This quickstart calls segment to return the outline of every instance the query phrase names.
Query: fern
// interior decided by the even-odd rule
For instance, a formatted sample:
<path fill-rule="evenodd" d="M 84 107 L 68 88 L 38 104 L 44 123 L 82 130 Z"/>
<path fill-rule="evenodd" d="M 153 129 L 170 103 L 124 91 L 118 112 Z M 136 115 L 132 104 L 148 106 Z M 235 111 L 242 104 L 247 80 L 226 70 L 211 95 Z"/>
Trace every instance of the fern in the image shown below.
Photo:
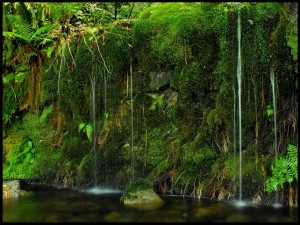
<path fill-rule="evenodd" d="M 92 142 L 93 130 L 93 128 L 91 124 L 80 123 L 79 126 L 78 131 L 80 134 L 81 130 L 84 134 L 85 132 L 87 136 L 89 141 Z"/>
<path fill-rule="evenodd" d="M 40 41 L 41 39 L 45 39 L 45 37 L 42 38 L 43 35 L 42 34 L 52 30 L 54 27 L 53 25 L 47 24 L 37 30 L 32 36 L 30 40 L 30 41 L 34 40 L 32 41 Z"/>
<path fill-rule="evenodd" d="M 272 176 L 267 178 L 266 183 L 266 190 L 269 194 L 270 193 L 277 190 L 278 185 L 283 188 L 284 183 L 289 182 L 287 183 L 291 183 L 295 180 L 294 179 L 298 182 L 298 149 L 296 146 L 292 145 L 289 144 L 287 149 L 288 153 L 286 157 L 280 157 L 276 159 L 274 164 L 271 165 Z"/>
<path fill-rule="evenodd" d="M 31 28 L 31 25 L 25 20 L 20 17 L 22 16 L 16 15 L 6 15 L 6 17 L 10 23 L 13 30 L 12 32 L 3 32 L 3 35 L 8 37 L 19 38 L 24 40 L 28 42 L 30 42 L 33 32 Z"/>
<path fill-rule="evenodd" d="M 296 146 L 289 144 L 288 147 L 288 157 L 290 160 L 290 170 L 292 174 L 292 175 L 297 181 L 298 183 L 298 148 Z"/>
<path fill-rule="evenodd" d="M 7 84 L 8 83 L 12 80 L 14 80 L 15 76 L 15 74 L 14 73 L 11 73 L 7 74 L 7 75 L 3 77 L 3 84 Z"/>

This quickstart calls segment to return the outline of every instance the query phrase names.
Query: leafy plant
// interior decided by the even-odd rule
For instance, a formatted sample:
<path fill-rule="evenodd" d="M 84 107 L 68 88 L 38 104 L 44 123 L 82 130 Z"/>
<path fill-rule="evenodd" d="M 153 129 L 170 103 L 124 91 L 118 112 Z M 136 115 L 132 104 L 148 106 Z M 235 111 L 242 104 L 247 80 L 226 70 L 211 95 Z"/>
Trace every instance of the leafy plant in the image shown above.
<path fill-rule="evenodd" d="M 53 105 L 49 105 L 51 106 L 46 107 L 42 112 L 41 116 L 39 118 L 39 122 L 41 123 L 45 123 L 48 117 L 51 113 L 53 109 Z"/>
<path fill-rule="evenodd" d="M 266 190 L 269 194 L 270 193 L 277 190 L 278 185 L 283 188 L 284 183 L 289 182 L 287 183 L 292 183 L 295 179 L 298 183 L 298 149 L 296 146 L 289 144 L 287 149 L 288 153 L 286 157 L 282 157 L 276 158 L 275 163 L 271 165 L 272 176 L 267 178 L 266 183 Z"/>
<path fill-rule="evenodd" d="M 84 134 L 85 132 L 90 142 L 92 142 L 93 128 L 91 124 L 90 123 L 86 124 L 84 123 L 80 123 L 79 126 L 78 131 L 80 134 L 81 130 Z"/>
<path fill-rule="evenodd" d="M 35 159 L 35 156 L 36 150 L 33 146 L 33 142 L 32 141 L 28 141 L 27 144 L 23 150 L 23 151 L 20 152 L 13 156 L 12 157 L 11 162 L 14 164 L 21 164 L 23 161 L 27 163 L 33 163 Z"/>

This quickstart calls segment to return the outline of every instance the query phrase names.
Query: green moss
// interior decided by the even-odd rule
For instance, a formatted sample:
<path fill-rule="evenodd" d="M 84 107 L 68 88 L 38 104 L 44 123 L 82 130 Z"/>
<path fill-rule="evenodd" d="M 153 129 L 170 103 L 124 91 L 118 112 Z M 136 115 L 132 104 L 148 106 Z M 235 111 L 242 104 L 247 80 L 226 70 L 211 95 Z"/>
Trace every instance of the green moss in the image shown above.
<path fill-rule="evenodd" d="M 131 196 L 130 194 L 135 192 L 144 190 L 153 189 L 153 184 L 150 180 L 141 178 L 139 179 L 137 179 L 127 185 L 127 186 L 121 198 L 121 201 L 124 201 L 124 199 L 132 197 Z"/>
<path fill-rule="evenodd" d="M 60 168 L 61 163 L 59 163 L 61 159 L 61 154 L 56 151 L 52 151 L 45 146 L 38 144 L 38 143 L 32 146 L 36 149 L 33 153 L 33 148 L 28 149 L 28 141 L 24 140 L 21 144 L 15 145 L 11 153 L 10 159 L 7 165 L 3 169 L 3 175 L 4 179 L 14 179 L 33 180 L 40 181 L 43 183 L 52 182 L 55 180 L 55 176 L 59 174 Z"/>

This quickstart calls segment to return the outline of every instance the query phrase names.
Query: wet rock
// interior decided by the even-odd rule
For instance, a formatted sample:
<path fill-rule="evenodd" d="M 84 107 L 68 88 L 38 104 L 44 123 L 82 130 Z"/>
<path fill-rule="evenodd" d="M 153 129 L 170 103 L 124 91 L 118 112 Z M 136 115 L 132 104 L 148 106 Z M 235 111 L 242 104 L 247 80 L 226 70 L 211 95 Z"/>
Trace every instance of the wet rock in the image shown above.
<path fill-rule="evenodd" d="M 108 214 L 103 218 L 107 221 L 109 221 L 109 222 L 118 220 L 121 216 L 121 214 L 117 212 L 112 212 Z"/>
<path fill-rule="evenodd" d="M 124 205 L 130 207 L 136 208 L 138 209 L 147 211 L 148 210 L 154 210 L 159 208 L 164 205 L 164 201 L 152 190 L 148 189 L 150 190 L 142 190 L 134 192 L 127 194 L 124 199 Z"/>
<path fill-rule="evenodd" d="M 23 190 L 20 190 L 20 181 L 18 180 L 11 180 L 7 181 L 3 181 L 3 199 L 5 199 L 18 198 L 16 197 L 27 195 L 27 192 Z"/>

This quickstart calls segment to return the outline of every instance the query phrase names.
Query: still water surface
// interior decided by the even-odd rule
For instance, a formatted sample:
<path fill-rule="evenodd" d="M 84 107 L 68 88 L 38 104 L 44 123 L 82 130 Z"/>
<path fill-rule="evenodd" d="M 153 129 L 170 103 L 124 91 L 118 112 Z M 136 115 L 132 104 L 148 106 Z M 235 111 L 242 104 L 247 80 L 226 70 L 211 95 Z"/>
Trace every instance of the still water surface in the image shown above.
<path fill-rule="evenodd" d="M 117 222 L 298 222 L 298 210 L 283 207 L 278 209 L 271 207 L 252 205 L 242 207 L 238 207 L 231 202 L 223 202 L 197 198 L 188 196 L 172 196 L 162 195 L 161 198 L 166 202 L 163 206 L 157 210 L 145 211 L 125 207 L 120 201 L 122 193 L 117 190 L 98 188 L 82 190 L 59 189 L 40 187 L 32 187 L 23 190 L 34 192 L 29 196 L 25 196 L 12 200 L 3 200 L 3 222 L 108 222 L 112 221 Z"/>

